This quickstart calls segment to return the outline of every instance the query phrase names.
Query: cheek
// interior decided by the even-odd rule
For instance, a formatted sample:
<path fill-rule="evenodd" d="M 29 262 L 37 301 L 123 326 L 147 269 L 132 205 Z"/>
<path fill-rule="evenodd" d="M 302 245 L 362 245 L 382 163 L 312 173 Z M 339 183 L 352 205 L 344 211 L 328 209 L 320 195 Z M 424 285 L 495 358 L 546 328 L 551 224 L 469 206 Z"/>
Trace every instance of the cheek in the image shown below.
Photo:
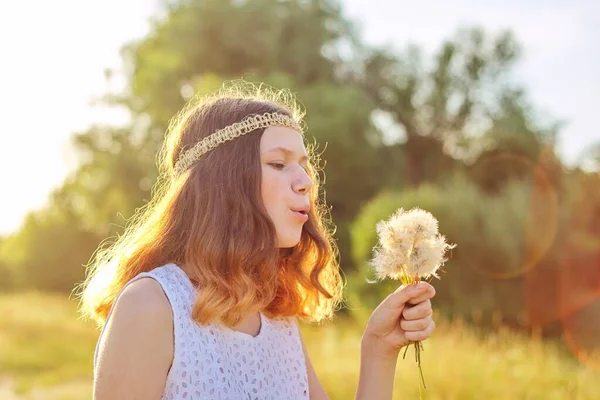
<path fill-rule="evenodd" d="M 270 215 L 279 202 L 279 198 L 281 194 L 281 186 L 280 182 L 281 178 L 275 174 L 268 167 L 262 169 L 261 190 L 262 201 Z"/>

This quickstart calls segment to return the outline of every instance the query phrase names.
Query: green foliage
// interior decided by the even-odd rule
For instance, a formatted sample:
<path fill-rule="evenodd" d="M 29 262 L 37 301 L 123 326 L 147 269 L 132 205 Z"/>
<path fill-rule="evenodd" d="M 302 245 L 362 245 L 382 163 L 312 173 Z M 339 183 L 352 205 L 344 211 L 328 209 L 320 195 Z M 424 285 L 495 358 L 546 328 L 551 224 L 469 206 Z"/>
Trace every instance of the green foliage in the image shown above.
<path fill-rule="evenodd" d="M 54 193 L 52 199 L 53 204 L 59 208 L 69 209 L 73 219 L 90 231 L 105 235 L 120 232 L 127 219 L 132 216 L 136 208 L 141 207 L 149 199 L 150 191 L 157 174 L 155 159 L 156 154 L 145 142 L 146 131 L 142 131 L 140 135 L 136 135 L 135 127 L 128 129 L 95 126 L 83 133 L 73 136 L 73 144 L 81 159 L 79 169 L 64 182 L 63 186 Z M 116 229 L 110 227 L 110 224 L 115 224 Z"/>
<path fill-rule="evenodd" d="M 493 148 L 501 148 L 506 151 L 516 150 L 520 153 L 535 154 L 539 147 L 539 136 L 546 140 L 546 131 L 537 131 L 530 134 L 536 125 L 532 120 L 533 110 L 526 104 L 522 90 L 510 82 L 510 73 L 521 52 L 520 47 L 512 33 L 508 31 L 493 36 L 478 28 L 460 29 L 455 36 L 445 41 L 436 54 L 432 63 L 425 63 L 420 49 L 412 47 L 400 54 L 381 49 L 373 49 L 365 55 L 364 68 L 358 80 L 379 109 L 389 114 L 403 130 L 406 138 L 405 148 L 406 152 L 405 172 L 407 182 L 412 185 L 443 179 L 441 175 L 451 165 L 443 158 L 445 153 L 464 160 L 471 159 L 483 150 Z M 482 138 L 481 126 L 491 126 Z M 555 134 L 556 127 L 547 130 L 551 136 Z M 443 146 L 444 152 L 439 151 Z"/>
<path fill-rule="evenodd" d="M 29 214 L 20 231 L 9 237 L 0 246 L 0 257 L 10 269 L 13 287 L 21 290 L 26 289 L 36 289 L 44 291 L 56 291 L 67 292 L 73 289 L 74 284 L 83 280 L 85 271 L 83 266 L 88 260 L 99 242 L 97 236 L 81 228 L 72 220 L 62 219 L 60 214 L 45 211 Z"/>
<path fill-rule="evenodd" d="M 520 51 L 519 46 L 511 32 L 504 32 L 492 37 L 480 28 L 462 29 L 453 37 L 446 40 L 440 47 L 430 67 L 425 67 L 421 51 L 417 48 L 412 47 L 400 55 L 377 48 L 365 57 L 364 87 L 380 109 L 390 112 L 404 128 L 409 140 L 417 135 L 434 137 L 440 140 L 457 142 L 467 134 L 468 125 L 475 118 L 485 115 L 498 105 L 496 101 L 489 101 L 507 90 L 506 76 L 518 58 Z"/>
<path fill-rule="evenodd" d="M 122 99 L 134 112 L 145 113 L 151 117 L 154 124 L 164 130 L 170 118 L 184 103 L 180 92 L 182 87 L 197 76 L 207 73 L 214 73 L 224 77 L 238 78 L 242 76 L 280 73 L 292 76 L 299 84 L 308 85 L 321 81 L 333 81 L 335 62 L 324 53 L 335 53 L 332 47 L 335 42 L 347 38 L 350 33 L 348 23 L 342 18 L 340 9 L 335 2 L 324 0 L 306 2 L 297 0 L 291 1 L 260 0 L 256 1 L 213 1 L 195 0 L 183 2 L 173 2 L 164 19 L 157 21 L 150 34 L 137 43 L 132 43 L 124 48 L 123 55 L 130 71 L 131 95 Z"/>

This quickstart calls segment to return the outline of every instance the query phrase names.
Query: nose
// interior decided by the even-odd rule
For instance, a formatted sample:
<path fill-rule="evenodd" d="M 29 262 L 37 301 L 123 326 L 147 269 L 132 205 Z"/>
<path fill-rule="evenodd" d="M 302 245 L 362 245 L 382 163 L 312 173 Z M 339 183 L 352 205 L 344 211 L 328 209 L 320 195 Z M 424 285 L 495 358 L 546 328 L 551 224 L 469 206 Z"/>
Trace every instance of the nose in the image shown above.
<path fill-rule="evenodd" d="M 313 181 L 306 171 L 302 168 L 300 168 L 301 171 L 296 178 L 293 184 L 293 190 L 298 193 L 303 194 L 308 193 L 311 189 L 313 185 Z"/>

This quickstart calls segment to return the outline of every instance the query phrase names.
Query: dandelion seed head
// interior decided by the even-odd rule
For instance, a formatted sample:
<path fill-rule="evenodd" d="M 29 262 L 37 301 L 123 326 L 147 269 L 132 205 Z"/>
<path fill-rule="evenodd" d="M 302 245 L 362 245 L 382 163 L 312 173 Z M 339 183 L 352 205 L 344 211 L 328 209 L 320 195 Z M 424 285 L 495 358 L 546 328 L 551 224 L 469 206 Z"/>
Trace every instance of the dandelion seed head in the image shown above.
<path fill-rule="evenodd" d="M 444 255 L 447 250 L 456 247 L 447 243 L 444 236 L 438 234 L 438 222 L 432 214 L 419 208 L 415 208 L 409 211 L 400 208 L 386 221 L 381 221 L 376 225 L 379 242 L 379 246 L 375 251 L 371 264 L 374 268 L 379 279 L 387 278 L 400 279 L 404 274 L 412 277 L 427 278 L 431 276 L 438 277 L 436 271 L 446 261 Z"/>

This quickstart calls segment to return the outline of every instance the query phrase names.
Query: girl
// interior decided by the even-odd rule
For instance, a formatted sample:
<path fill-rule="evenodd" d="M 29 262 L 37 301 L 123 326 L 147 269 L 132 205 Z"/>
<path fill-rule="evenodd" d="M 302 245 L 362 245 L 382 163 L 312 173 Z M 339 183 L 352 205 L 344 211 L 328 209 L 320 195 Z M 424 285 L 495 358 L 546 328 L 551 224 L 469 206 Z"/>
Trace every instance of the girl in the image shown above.
<path fill-rule="evenodd" d="M 302 342 L 296 319 L 314 323 L 332 317 L 342 297 L 342 285 L 334 241 L 327 223 L 325 206 L 319 199 L 318 177 L 313 156 L 304 145 L 302 114 L 292 97 L 261 91 L 249 95 L 227 90 L 188 105 L 171 122 L 160 156 L 160 173 L 150 204 L 139 212 L 116 243 L 97 252 L 83 286 L 82 312 L 95 318 L 102 327 L 94 358 L 94 400 L 203 399 L 328 399 Z M 374 310 L 363 333 L 357 399 L 391 399 L 398 351 L 410 342 L 429 338 L 434 327 L 430 300 L 436 291 L 425 282 L 397 289 Z"/>

